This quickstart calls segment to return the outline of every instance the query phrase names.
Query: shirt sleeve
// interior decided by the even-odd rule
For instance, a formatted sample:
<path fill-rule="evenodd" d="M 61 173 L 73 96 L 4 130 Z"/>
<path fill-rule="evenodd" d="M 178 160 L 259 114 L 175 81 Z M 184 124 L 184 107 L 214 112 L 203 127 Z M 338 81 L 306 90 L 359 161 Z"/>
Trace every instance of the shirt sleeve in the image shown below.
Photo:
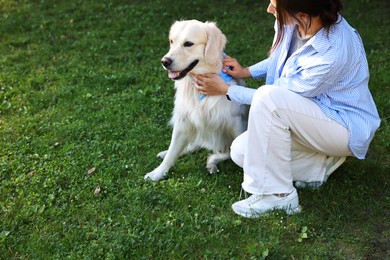
<path fill-rule="evenodd" d="M 259 79 L 260 79 L 266 76 L 269 64 L 270 58 L 268 58 L 264 60 L 253 65 L 248 68 L 252 78 Z"/>
<path fill-rule="evenodd" d="M 231 100 L 231 101 L 236 103 L 240 105 L 250 105 L 252 102 L 253 96 L 256 90 L 256 89 L 249 88 L 237 85 L 231 85 L 228 90 L 227 94 Z"/>

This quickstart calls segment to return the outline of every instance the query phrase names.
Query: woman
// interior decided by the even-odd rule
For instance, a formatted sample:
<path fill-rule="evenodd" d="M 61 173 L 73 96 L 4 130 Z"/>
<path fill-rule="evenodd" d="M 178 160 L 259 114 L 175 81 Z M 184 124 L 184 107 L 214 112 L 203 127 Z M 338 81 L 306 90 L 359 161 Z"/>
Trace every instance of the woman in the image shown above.
<path fill-rule="evenodd" d="M 234 162 L 244 169 L 243 189 L 253 195 L 232 205 L 233 210 L 238 214 L 245 217 L 257 217 L 267 211 L 274 209 L 283 209 L 289 214 L 300 211 L 298 196 L 292 181 L 298 187 L 318 187 L 325 182 L 331 173 L 342 164 L 347 156 L 354 156 L 360 159 L 364 159 L 371 141 L 380 123 L 378 113 L 368 87 L 369 74 L 367 61 L 361 38 L 339 13 L 343 7 L 339 0 L 271 0 L 267 11 L 276 17 L 276 32 L 273 45 L 268 58 L 248 68 L 243 67 L 234 59 L 228 56 L 224 60 L 225 72 L 236 78 L 252 77 L 258 79 L 266 76 L 266 85 L 256 90 L 235 85 L 229 87 L 218 75 L 212 74 L 198 75 L 196 84 L 200 92 L 206 95 L 226 94 L 231 101 L 241 104 L 251 104 L 249 116 L 248 130 L 235 139 L 231 148 L 231 156 Z"/>

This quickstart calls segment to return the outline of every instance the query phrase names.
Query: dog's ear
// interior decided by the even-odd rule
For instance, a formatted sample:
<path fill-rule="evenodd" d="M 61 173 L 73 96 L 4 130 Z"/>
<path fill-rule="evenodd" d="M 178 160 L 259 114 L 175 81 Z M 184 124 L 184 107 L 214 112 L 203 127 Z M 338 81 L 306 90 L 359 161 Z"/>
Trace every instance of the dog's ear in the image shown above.
<path fill-rule="evenodd" d="M 207 44 L 206 44 L 204 56 L 207 63 L 212 64 L 218 63 L 219 59 L 222 57 L 222 53 L 225 47 L 227 41 L 225 36 L 221 31 L 216 25 L 216 23 L 212 22 L 207 22 L 205 23 L 207 30 L 206 28 L 207 34 Z"/>

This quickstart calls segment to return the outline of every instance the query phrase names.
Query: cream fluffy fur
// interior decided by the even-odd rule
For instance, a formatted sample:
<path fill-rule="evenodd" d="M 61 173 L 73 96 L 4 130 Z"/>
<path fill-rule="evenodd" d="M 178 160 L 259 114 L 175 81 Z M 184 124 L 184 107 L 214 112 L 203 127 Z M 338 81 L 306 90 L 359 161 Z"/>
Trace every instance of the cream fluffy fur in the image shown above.
<path fill-rule="evenodd" d="M 214 152 L 208 157 L 206 167 L 209 172 L 213 173 L 218 171 L 217 164 L 222 161 L 230 158 L 230 146 L 233 140 L 246 129 L 246 123 L 247 107 L 242 107 L 228 100 L 225 95 L 209 96 L 201 99 L 200 94 L 194 84 L 190 74 L 211 73 L 220 73 L 222 69 L 223 52 L 226 42 L 226 38 L 213 22 L 204 23 L 194 20 L 175 22 L 171 27 L 169 36 L 170 44 L 169 52 L 162 58 L 163 67 L 168 70 L 169 77 L 173 79 L 180 78 L 175 80 L 176 93 L 175 97 L 173 115 L 170 121 L 173 127 L 172 137 L 168 150 L 160 152 L 157 156 L 164 160 L 157 168 L 145 175 L 145 179 L 150 179 L 154 181 L 158 181 L 165 177 L 170 168 L 180 155 L 202 148 L 210 149 Z M 234 80 L 229 84 L 237 84 Z"/>

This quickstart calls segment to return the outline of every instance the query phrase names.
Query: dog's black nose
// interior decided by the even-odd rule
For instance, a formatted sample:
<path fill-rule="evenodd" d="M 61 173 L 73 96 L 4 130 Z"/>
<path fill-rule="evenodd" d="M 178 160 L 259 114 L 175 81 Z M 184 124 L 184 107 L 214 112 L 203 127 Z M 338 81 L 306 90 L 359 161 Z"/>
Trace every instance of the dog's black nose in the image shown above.
<path fill-rule="evenodd" d="M 173 62 L 172 59 L 168 58 L 169 57 L 164 57 L 161 61 L 162 65 L 166 68 L 168 68 L 172 63 Z"/>

